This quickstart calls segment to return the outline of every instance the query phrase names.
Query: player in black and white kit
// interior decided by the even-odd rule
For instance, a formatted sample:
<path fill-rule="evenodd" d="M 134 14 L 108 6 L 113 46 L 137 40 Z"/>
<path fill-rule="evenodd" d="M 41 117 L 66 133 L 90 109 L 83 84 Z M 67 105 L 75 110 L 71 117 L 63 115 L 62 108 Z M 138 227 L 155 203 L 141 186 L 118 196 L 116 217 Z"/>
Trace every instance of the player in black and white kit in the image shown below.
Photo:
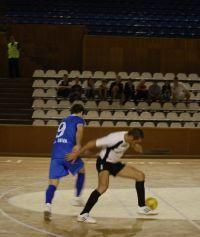
<path fill-rule="evenodd" d="M 109 182 L 109 175 L 118 176 L 132 179 L 136 180 L 136 188 L 138 199 L 138 213 L 146 215 L 153 214 L 158 214 L 154 211 L 145 206 L 145 189 L 144 185 L 145 177 L 144 173 L 129 165 L 121 163 L 120 160 L 123 156 L 129 147 L 131 147 L 137 152 L 142 153 L 142 148 L 141 143 L 144 136 L 143 131 L 138 128 L 133 128 L 128 131 L 113 132 L 108 135 L 99 139 L 90 141 L 77 152 L 69 154 L 67 157 L 68 160 L 74 160 L 86 151 L 95 148 L 102 148 L 97 159 L 96 166 L 98 173 L 98 186 L 91 194 L 82 212 L 78 217 L 77 221 L 92 223 L 96 223 L 96 220 L 89 216 L 89 213 L 98 200 L 99 197 L 108 190 Z"/>

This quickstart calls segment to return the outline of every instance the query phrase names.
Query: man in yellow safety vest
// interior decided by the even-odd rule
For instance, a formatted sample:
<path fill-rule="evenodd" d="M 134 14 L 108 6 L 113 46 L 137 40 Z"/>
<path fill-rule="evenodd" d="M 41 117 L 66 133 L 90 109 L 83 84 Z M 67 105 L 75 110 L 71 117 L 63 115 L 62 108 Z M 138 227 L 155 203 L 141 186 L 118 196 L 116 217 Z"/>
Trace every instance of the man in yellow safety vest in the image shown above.
<path fill-rule="evenodd" d="M 7 46 L 8 52 L 8 60 L 9 76 L 12 77 L 18 77 L 20 76 L 19 69 L 19 64 L 20 50 L 19 43 L 15 41 L 15 39 L 12 35 L 10 38 L 10 41 Z"/>

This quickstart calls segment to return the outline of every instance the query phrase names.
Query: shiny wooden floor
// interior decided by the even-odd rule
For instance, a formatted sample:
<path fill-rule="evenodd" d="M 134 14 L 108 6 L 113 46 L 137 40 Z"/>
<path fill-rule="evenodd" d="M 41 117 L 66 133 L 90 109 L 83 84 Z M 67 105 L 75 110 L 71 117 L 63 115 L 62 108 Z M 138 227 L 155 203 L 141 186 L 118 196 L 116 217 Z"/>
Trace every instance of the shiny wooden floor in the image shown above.
<path fill-rule="evenodd" d="M 48 178 L 49 158 L 16 157 L 0 157 L 0 237 L 41 237 L 45 236 L 66 237 L 123 237 L 130 237 L 135 236 L 144 237 L 148 237 L 152 236 L 157 237 L 200 237 L 200 159 L 142 159 L 126 160 L 124 161 L 144 171 L 146 175 L 146 190 L 147 196 L 154 196 L 158 199 L 159 205 L 158 207 L 159 215 L 147 218 L 142 216 L 137 215 L 136 195 L 134 187 L 134 182 L 131 180 L 111 177 L 110 184 L 110 188 L 106 194 L 101 197 L 99 202 L 94 208 L 91 213 L 97 220 L 97 224 L 78 223 L 75 218 L 81 209 L 70 206 L 70 200 L 73 196 L 74 182 L 75 178 L 71 176 L 63 178 L 60 187 L 56 194 L 53 207 L 53 220 L 49 223 L 43 222 L 43 205 L 45 190 L 47 186 Z M 85 159 L 87 174 L 87 178 L 83 198 L 86 201 L 92 189 L 96 188 L 97 180 L 97 176 L 94 159 Z"/>

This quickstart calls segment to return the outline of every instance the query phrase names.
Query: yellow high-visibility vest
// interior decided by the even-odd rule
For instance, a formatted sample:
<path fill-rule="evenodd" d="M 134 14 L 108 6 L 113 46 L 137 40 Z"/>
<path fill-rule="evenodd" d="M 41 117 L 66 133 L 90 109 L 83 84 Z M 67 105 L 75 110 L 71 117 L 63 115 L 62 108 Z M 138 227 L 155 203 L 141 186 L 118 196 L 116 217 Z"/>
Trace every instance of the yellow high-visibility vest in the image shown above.
<path fill-rule="evenodd" d="M 14 42 L 12 45 L 12 43 L 8 43 L 8 56 L 9 60 L 11 58 L 19 58 L 20 57 L 20 53 L 18 47 L 17 48 L 18 42 Z"/>

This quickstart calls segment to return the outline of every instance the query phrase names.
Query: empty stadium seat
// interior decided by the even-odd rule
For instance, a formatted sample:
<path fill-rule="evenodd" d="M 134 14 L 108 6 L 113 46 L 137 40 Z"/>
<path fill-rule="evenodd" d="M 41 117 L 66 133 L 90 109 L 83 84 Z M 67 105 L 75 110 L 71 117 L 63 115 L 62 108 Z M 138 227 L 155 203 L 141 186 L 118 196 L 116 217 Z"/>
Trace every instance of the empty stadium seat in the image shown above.
<path fill-rule="evenodd" d="M 173 104 L 169 102 L 167 102 L 163 104 L 163 109 L 166 110 L 174 110 L 175 108 Z"/>
<path fill-rule="evenodd" d="M 178 110 L 187 110 L 187 107 L 185 103 L 179 102 L 175 105 L 175 108 Z"/>
<path fill-rule="evenodd" d="M 167 80 L 173 80 L 175 78 L 175 74 L 173 73 L 167 73 L 164 75 L 164 79 Z"/>
<path fill-rule="evenodd" d="M 45 118 L 46 116 L 44 110 L 38 109 L 34 111 L 32 115 L 32 118 Z"/>
<path fill-rule="evenodd" d="M 114 127 L 114 123 L 111 121 L 103 121 L 102 125 L 100 126 L 105 127 Z"/>
<path fill-rule="evenodd" d="M 113 119 L 118 120 L 123 120 L 127 119 L 127 118 L 124 112 L 122 111 L 116 111 L 115 113 L 114 111 L 113 117 L 112 115 Z"/>
<path fill-rule="evenodd" d="M 169 112 L 168 114 L 167 112 L 166 118 L 169 120 L 178 120 L 178 116 L 176 112 Z"/>
<path fill-rule="evenodd" d="M 154 110 L 160 110 L 161 108 L 161 104 L 158 102 L 152 102 L 149 107 L 149 109 Z"/>
<path fill-rule="evenodd" d="M 170 127 L 175 128 L 181 128 L 181 126 L 182 128 L 181 123 L 177 122 L 172 122 L 170 125 Z"/>
<path fill-rule="evenodd" d="M 143 72 L 140 77 L 140 79 L 152 79 L 152 77 L 151 73 L 147 72 Z"/>
<path fill-rule="evenodd" d="M 166 122 L 158 122 L 157 125 L 157 127 L 166 127 L 164 128 L 168 127 L 168 123 Z"/>
<path fill-rule="evenodd" d="M 95 71 L 93 77 L 93 78 L 100 79 L 104 78 L 104 76 L 105 76 L 103 71 Z"/>
<path fill-rule="evenodd" d="M 62 109 L 67 108 L 71 107 L 71 103 L 69 101 L 65 100 L 61 100 L 57 107 L 60 108 L 64 108 Z"/>
<path fill-rule="evenodd" d="M 129 113 L 128 111 L 127 118 L 129 120 L 138 120 L 139 118 L 139 114 L 136 112 L 130 111 Z"/>
<path fill-rule="evenodd" d="M 143 127 L 155 127 L 155 124 L 152 122 L 145 122 L 143 125 Z"/>
<path fill-rule="evenodd" d="M 57 102 L 57 101 L 53 99 L 51 99 L 47 100 L 48 101 L 44 104 L 43 108 L 57 108 L 58 107 Z"/>
<path fill-rule="evenodd" d="M 80 76 L 80 78 L 85 78 L 86 79 L 94 77 L 93 76 L 92 72 L 90 71 L 83 71 Z"/>
<path fill-rule="evenodd" d="M 54 109 L 49 109 L 51 110 L 48 110 L 45 117 L 49 119 L 50 118 L 59 118 L 58 111 Z"/>
<path fill-rule="evenodd" d="M 41 79 L 36 79 L 38 80 L 34 80 L 32 87 L 37 88 L 35 87 L 41 88 L 39 87 L 44 87 L 45 85 L 44 81 Z"/>
<path fill-rule="evenodd" d="M 139 102 L 137 106 L 137 109 L 146 110 L 150 107 L 149 106 L 147 102 Z"/>
<path fill-rule="evenodd" d="M 32 96 L 35 97 L 45 97 L 46 95 L 46 94 L 43 89 L 35 89 L 33 92 Z"/>
<path fill-rule="evenodd" d="M 127 127 L 128 126 L 127 122 L 123 121 L 118 121 L 115 126 L 118 127 Z"/>
<path fill-rule="evenodd" d="M 193 83 L 191 89 L 194 90 L 199 90 L 200 92 L 200 83 Z"/>
<path fill-rule="evenodd" d="M 58 121 L 56 120 L 48 120 L 46 124 L 48 126 L 58 126 Z"/>
<path fill-rule="evenodd" d="M 46 95 L 44 96 L 49 97 L 56 97 L 57 96 L 57 92 L 56 89 L 52 88 L 48 89 L 47 88 Z"/>
<path fill-rule="evenodd" d="M 135 109 L 136 107 L 135 103 L 130 101 L 128 101 L 124 104 L 124 108 L 127 109 Z"/>
<path fill-rule="evenodd" d="M 97 111 L 87 111 L 89 112 L 85 115 L 84 116 L 85 119 L 99 119 L 100 116 L 99 115 Z"/>
<path fill-rule="evenodd" d="M 61 120 L 62 119 L 70 115 L 71 113 L 69 109 L 63 109 L 58 116 Z"/>
<path fill-rule="evenodd" d="M 35 108 L 43 108 L 45 103 L 44 100 L 40 99 L 37 99 L 33 101 L 33 103 L 32 107 Z"/>
<path fill-rule="evenodd" d="M 200 112 L 195 112 L 197 113 L 194 113 L 192 117 L 192 121 L 196 121 L 199 122 L 200 120 Z"/>
<path fill-rule="evenodd" d="M 134 79 L 140 79 L 140 74 L 137 72 L 132 72 L 129 74 L 129 78 Z"/>
<path fill-rule="evenodd" d="M 161 80 L 163 79 L 163 73 L 154 73 L 152 77 L 152 79 Z"/>
<path fill-rule="evenodd" d="M 164 113 L 162 112 L 155 112 L 152 117 L 153 120 L 165 120 L 166 118 Z"/>
<path fill-rule="evenodd" d="M 192 122 L 185 122 L 184 125 L 185 128 L 195 128 L 195 124 Z"/>
<path fill-rule="evenodd" d="M 188 80 L 188 78 L 186 74 L 184 73 L 178 73 L 177 76 L 178 79 L 181 80 Z"/>
<path fill-rule="evenodd" d="M 44 76 L 45 77 L 56 77 L 56 75 L 57 75 L 55 70 L 47 70 Z"/>
<path fill-rule="evenodd" d="M 116 79 L 116 73 L 113 71 L 109 71 L 107 72 L 106 72 L 104 77 L 107 79 Z"/>
<path fill-rule="evenodd" d="M 70 78 L 80 77 L 81 75 L 80 71 L 78 70 L 74 70 L 70 71 L 70 73 L 68 75 L 69 79 Z"/>
<path fill-rule="evenodd" d="M 45 74 L 43 70 L 37 69 L 39 70 L 35 70 L 33 74 L 33 77 L 44 77 Z"/>
<path fill-rule="evenodd" d="M 150 112 L 145 112 L 147 111 L 143 112 L 142 112 L 139 117 L 140 120 L 152 120 L 152 116 Z"/>
<path fill-rule="evenodd" d="M 100 118 L 103 119 L 111 119 L 112 120 L 113 119 L 112 114 L 110 111 L 102 111 L 100 114 Z"/>
<path fill-rule="evenodd" d="M 33 122 L 33 125 L 40 126 L 44 126 L 45 124 L 44 120 L 39 119 L 35 119 Z"/>
<path fill-rule="evenodd" d="M 118 74 L 121 78 L 122 79 L 128 79 L 129 77 L 127 72 L 119 72 Z"/>
<path fill-rule="evenodd" d="M 51 80 L 47 80 L 45 84 L 45 87 L 51 87 L 56 88 L 57 87 L 57 83 L 56 80 L 50 79 Z"/>
<path fill-rule="evenodd" d="M 199 80 L 198 74 L 192 73 L 188 75 L 188 79 L 191 80 Z"/>
<path fill-rule="evenodd" d="M 108 101 L 100 101 L 98 107 L 100 109 L 109 109 L 110 107 L 110 105 Z"/>
<path fill-rule="evenodd" d="M 129 125 L 129 127 L 141 127 L 141 123 L 139 122 L 131 122 Z"/>
<path fill-rule="evenodd" d="M 89 121 L 88 126 L 91 127 L 100 127 L 100 125 L 99 121 Z"/>
<path fill-rule="evenodd" d="M 92 109 L 97 109 L 97 105 L 95 101 L 87 101 L 85 104 L 85 108 Z"/>
<path fill-rule="evenodd" d="M 179 116 L 179 120 L 188 121 L 190 121 L 192 117 L 191 116 L 189 113 L 185 112 L 181 113 Z"/>

